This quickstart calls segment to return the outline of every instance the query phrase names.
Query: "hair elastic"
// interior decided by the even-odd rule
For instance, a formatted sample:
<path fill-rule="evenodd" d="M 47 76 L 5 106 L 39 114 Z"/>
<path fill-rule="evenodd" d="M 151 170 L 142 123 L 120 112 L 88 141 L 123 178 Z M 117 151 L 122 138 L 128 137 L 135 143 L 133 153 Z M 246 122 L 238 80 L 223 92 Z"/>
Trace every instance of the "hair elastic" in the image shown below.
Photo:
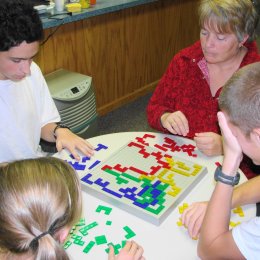
<path fill-rule="evenodd" d="M 38 236 L 36 237 L 30 242 L 29 247 L 34 250 L 36 250 L 38 247 L 39 243 L 39 239 L 48 234 L 50 234 L 52 237 L 52 231 L 51 233 L 49 229 L 48 231 L 44 232 Z"/>

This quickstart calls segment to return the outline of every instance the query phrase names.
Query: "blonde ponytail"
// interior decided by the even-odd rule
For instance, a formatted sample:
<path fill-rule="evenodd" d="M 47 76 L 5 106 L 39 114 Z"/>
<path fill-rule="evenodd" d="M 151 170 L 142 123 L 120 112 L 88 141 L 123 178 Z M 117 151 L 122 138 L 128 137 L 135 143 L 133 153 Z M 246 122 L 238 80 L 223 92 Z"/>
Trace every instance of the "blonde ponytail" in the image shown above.
<path fill-rule="evenodd" d="M 70 227 L 80 218 L 81 212 L 81 199 L 80 182 L 74 170 L 65 162 L 56 158 L 48 157 L 44 158 L 32 159 L 13 162 L 4 167 L 0 167 L 0 249 L 5 250 L 15 255 L 20 255 L 24 254 L 33 255 L 35 259 L 44 260 L 69 259 L 66 253 L 60 244 L 59 237 L 59 232 L 66 227 Z"/>

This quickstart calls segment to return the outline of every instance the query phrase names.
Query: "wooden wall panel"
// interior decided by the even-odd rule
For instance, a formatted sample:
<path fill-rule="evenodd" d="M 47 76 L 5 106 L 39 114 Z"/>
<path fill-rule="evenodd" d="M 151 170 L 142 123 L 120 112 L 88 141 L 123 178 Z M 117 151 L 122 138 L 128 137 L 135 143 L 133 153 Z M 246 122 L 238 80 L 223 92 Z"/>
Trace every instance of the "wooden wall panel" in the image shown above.
<path fill-rule="evenodd" d="M 196 0 L 162 0 L 157 2 L 94 17 L 73 23 L 62 25 L 55 33 L 41 48 L 36 60 L 45 75 L 59 68 L 63 68 L 92 76 L 96 93 L 98 114 L 104 114 L 128 102 L 153 90 L 167 67 L 173 55 L 199 38 L 199 31 Z M 53 32 L 55 28 L 45 29 L 46 36 Z"/>

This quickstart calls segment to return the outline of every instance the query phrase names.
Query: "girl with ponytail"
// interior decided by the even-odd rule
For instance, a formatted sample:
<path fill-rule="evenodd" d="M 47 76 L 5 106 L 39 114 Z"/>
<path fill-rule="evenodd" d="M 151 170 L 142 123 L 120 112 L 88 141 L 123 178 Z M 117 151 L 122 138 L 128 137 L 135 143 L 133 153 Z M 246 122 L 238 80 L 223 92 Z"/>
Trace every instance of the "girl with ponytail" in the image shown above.
<path fill-rule="evenodd" d="M 0 167 L 0 259 L 11 259 L 64 260 L 70 259 L 62 246 L 71 228 L 79 219 L 81 215 L 82 207 L 80 183 L 78 176 L 72 167 L 62 160 L 52 157 L 44 157 L 46 158 L 31 159 L 16 161 Z M 115 256 L 112 248 L 109 254 L 108 260 L 143 260 L 143 249 L 134 242 L 128 242 L 125 247 L 121 250 L 118 256 Z"/>

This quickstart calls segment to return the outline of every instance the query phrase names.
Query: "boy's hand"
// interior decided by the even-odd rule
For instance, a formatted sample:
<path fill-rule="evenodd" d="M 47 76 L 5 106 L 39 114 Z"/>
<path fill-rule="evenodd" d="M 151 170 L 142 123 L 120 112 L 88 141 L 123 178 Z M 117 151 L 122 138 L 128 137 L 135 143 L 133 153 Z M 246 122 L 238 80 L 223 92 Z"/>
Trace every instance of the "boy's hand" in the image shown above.
<path fill-rule="evenodd" d="M 199 235 L 200 230 L 206 211 L 208 203 L 209 202 L 194 202 L 196 203 L 192 203 L 189 207 L 185 209 L 181 217 L 181 220 L 184 226 L 187 228 L 189 236 L 193 239 L 197 239 Z"/>
<path fill-rule="evenodd" d="M 235 174 L 236 174 L 237 169 L 238 169 L 243 156 L 242 153 L 242 149 L 237 139 L 229 127 L 227 118 L 223 112 L 218 112 L 218 117 L 219 125 L 221 129 L 223 139 L 223 143 L 224 157 L 222 168 L 224 173 L 228 174 L 231 172 Z M 238 131 L 242 131 L 237 129 L 234 125 L 234 129 Z"/>
<path fill-rule="evenodd" d="M 72 132 L 68 129 L 64 128 L 60 128 L 55 132 L 57 133 L 56 146 L 58 151 L 60 151 L 64 148 L 65 148 L 72 154 L 75 159 L 79 161 L 80 159 L 79 150 L 83 155 L 91 157 L 94 153 L 94 148 L 92 145 L 82 138 L 78 136 Z"/>

